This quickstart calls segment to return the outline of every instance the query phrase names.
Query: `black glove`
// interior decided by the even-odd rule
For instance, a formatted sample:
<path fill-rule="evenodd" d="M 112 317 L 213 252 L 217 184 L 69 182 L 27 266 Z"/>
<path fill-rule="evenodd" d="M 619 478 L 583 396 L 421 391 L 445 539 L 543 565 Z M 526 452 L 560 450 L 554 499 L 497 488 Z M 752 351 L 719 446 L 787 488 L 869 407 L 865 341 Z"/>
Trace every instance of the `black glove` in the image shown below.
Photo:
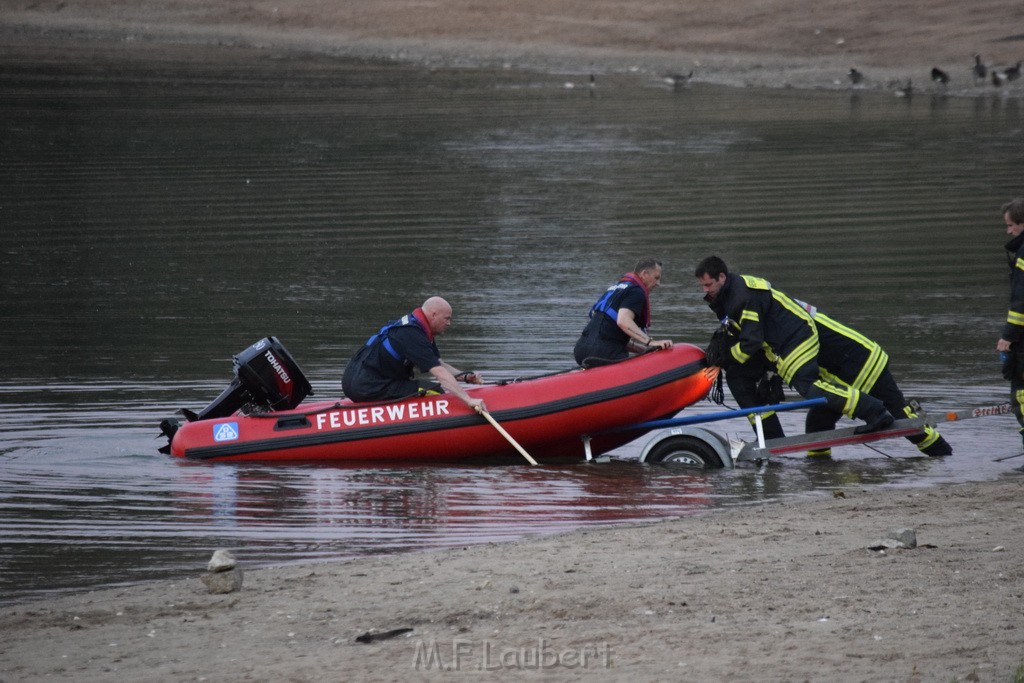
<path fill-rule="evenodd" d="M 768 372 L 758 381 L 755 388 L 757 399 L 762 405 L 768 405 L 781 403 L 785 401 L 785 397 L 783 383 L 781 376 L 773 372 Z"/>
<path fill-rule="evenodd" d="M 736 363 L 735 362 L 730 352 L 734 340 L 726 328 L 720 328 L 713 333 L 711 340 L 705 352 L 706 361 L 709 366 L 717 366 L 724 369 Z"/>

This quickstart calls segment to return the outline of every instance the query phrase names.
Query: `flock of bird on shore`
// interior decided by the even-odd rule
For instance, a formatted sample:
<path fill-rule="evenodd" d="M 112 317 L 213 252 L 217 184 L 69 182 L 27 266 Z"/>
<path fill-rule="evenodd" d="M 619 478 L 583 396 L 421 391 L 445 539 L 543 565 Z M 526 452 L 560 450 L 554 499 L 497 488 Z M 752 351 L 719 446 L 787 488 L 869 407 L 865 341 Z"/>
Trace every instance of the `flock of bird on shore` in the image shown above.
<path fill-rule="evenodd" d="M 1018 80 L 1021 76 L 1022 60 L 1017 61 L 1015 65 L 1000 68 L 986 64 L 980 54 L 973 54 L 974 64 L 969 68 L 975 86 L 983 85 L 989 81 L 993 87 L 999 87 Z M 930 80 L 944 89 L 949 85 L 952 79 L 949 73 L 937 67 L 932 67 L 930 74 Z M 914 90 L 912 80 L 908 78 L 906 83 L 894 83 L 896 96 L 911 96 Z M 848 72 L 848 77 L 853 86 L 859 86 L 865 83 L 865 75 L 856 68 L 851 68 Z"/>
<path fill-rule="evenodd" d="M 974 86 L 983 86 L 988 83 L 997 88 L 1020 79 L 1023 60 L 1019 60 L 1013 65 L 1001 67 L 986 64 L 980 54 L 973 54 L 974 63 L 970 68 Z M 691 70 L 685 74 L 676 72 L 664 74 L 661 79 L 675 90 L 686 89 L 695 72 Z M 890 81 L 885 84 L 887 88 L 892 88 L 897 96 L 910 97 L 915 92 L 911 77 L 905 81 Z M 947 72 L 938 67 L 933 67 L 930 72 L 930 80 L 944 91 L 954 79 Z M 868 79 L 864 73 L 856 68 L 850 68 L 847 74 L 850 83 L 855 87 L 863 87 Z M 596 85 L 595 74 L 589 74 L 589 87 L 592 93 Z M 576 88 L 576 83 L 566 82 L 565 88 Z"/>

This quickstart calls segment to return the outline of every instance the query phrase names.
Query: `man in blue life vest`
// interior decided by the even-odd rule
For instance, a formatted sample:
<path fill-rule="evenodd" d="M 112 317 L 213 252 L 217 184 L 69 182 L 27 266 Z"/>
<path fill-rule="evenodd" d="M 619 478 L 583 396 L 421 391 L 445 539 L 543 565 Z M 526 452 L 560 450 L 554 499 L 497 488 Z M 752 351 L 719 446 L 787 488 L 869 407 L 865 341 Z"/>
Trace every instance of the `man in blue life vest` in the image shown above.
<path fill-rule="evenodd" d="M 1010 381 L 1011 406 L 1021 428 L 1020 432 L 1024 437 L 1024 198 L 1017 198 L 1003 205 L 1002 212 L 1007 234 L 1011 236 L 1011 240 L 1005 245 L 1010 269 L 1010 302 L 1006 320 L 996 346 L 997 351 L 1004 355 L 1003 372 L 1004 378 Z M 1024 471 L 1023 465 L 1019 470 Z"/>
<path fill-rule="evenodd" d="M 455 376 L 463 373 L 441 360 L 435 337 L 443 334 L 451 324 L 452 308 L 442 297 L 430 297 L 423 305 L 401 319 L 390 322 L 368 340 L 356 353 L 345 369 L 342 384 L 345 395 L 352 400 L 358 402 L 399 399 L 443 390 L 458 397 L 473 409 L 487 410 L 483 400 L 471 397 L 459 384 Z M 482 379 L 474 373 L 465 373 L 465 381 L 481 385 Z M 416 370 L 431 375 L 433 382 L 414 378 Z"/>
<path fill-rule="evenodd" d="M 822 397 L 826 399 L 825 409 L 830 413 L 863 420 L 866 424 L 857 429 L 861 433 L 881 430 L 891 425 L 896 419 L 879 399 L 821 373 L 819 362 L 820 345 L 817 327 L 809 312 L 801 305 L 763 279 L 751 276 L 731 274 L 722 259 L 712 255 L 699 263 L 694 273 L 705 294 L 705 299 L 731 336 L 718 357 L 707 359 L 723 367 L 729 387 L 741 408 L 759 404 L 752 387 L 767 369 L 773 369 L 798 393 L 806 399 Z M 784 435 L 776 414 L 763 418 L 766 439 Z"/>
<path fill-rule="evenodd" d="M 590 318 L 574 348 L 574 356 L 577 363 L 586 368 L 604 365 L 626 359 L 631 353 L 640 353 L 653 349 L 667 349 L 672 347 L 672 340 L 655 340 L 647 333 L 651 325 L 650 302 L 650 292 L 660 285 L 663 269 L 662 263 L 655 259 L 641 259 L 633 271 L 622 276 L 618 282 L 607 290 L 592 308 L 589 314 Z"/>

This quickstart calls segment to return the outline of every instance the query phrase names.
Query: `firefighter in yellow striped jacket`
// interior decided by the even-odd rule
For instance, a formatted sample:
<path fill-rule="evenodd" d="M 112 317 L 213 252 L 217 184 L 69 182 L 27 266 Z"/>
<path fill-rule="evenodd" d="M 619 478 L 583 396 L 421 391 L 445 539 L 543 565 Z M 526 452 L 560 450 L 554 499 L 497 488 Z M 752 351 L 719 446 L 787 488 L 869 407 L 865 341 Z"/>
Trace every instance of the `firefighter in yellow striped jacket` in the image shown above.
<path fill-rule="evenodd" d="M 1021 427 L 1020 432 L 1024 437 L 1024 198 L 1017 198 L 1003 205 L 1002 210 L 1007 232 L 1012 238 L 1005 246 L 1010 267 L 1010 303 L 1005 324 L 996 346 L 997 350 L 1006 356 L 1003 366 L 1003 376 L 1010 381 L 1011 402 L 1014 413 Z"/>
<path fill-rule="evenodd" d="M 881 400 L 890 412 L 901 417 L 912 418 L 917 417 L 914 407 L 907 401 L 889 370 L 887 353 L 874 341 L 818 311 L 812 306 L 798 301 L 813 318 L 818 332 L 820 348 L 818 358 L 820 376 L 827 381 L 844 384 Z M 932 426 L 926 426 L 922 432 L 907 437 L 923 454 L 931 456 L 952 455 L 952 447 Z M 806 432 L 833 430 L 840 415 L 824 406 L 816 406 L 807 413 Z M 807 452 L 811 456 L 831 455 L 830 448 Z"/>
<path fill-rule="evenodd" d="M 733 390 L 733 382 L 729 381 L 730 368 L 764 361 L 774 365 L 782 379 L 804 398 L 825 397 L 827 410 L 834 414 L 843 414 L 867 422 L 857 431 L 866 432 L 883 429 L 894 423 L 894 417 L 880 400 L 848 384 L 831 381 L 820 374 L 818 358 L 820 348 L 817 327 L 806 309 L 762 278 L 730 273 L 724 261 L 715 255 L 702 260 L 695 270 L 695 275 L 705 293 L 705 299 L 724 325 L 734 332 L 736 340 L 717 361 L 726 371 L 726 379 Z"/>

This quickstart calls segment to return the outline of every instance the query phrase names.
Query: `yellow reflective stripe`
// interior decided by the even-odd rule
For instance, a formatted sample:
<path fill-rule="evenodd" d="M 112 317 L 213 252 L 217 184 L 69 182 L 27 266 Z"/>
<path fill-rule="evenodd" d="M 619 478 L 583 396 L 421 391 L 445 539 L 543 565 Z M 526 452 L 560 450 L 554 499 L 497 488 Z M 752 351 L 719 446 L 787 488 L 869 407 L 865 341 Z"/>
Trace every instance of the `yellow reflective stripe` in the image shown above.
<path fill-rule="evenodd" d="M 1024 259 L 1018 257 L 1015 262 L 1014 267 L 1018 269 L 1024 270 Z"/>
<path fill-rule="evenodd" d="M 870 391 L 877 381 L 881 373 L 886 367 L 888 360 L 887 354 L 883 351 L 879 345 L 874 344 L 867 362 L 865 363 L 860 372 L 853 382 L 853 386 L 863 391 Z"/>
<path fill-rule="evenodd" d="M 877 344 L 857 331 L 842 324 L 819 312 L 814 318 L 816 322 L 856 341 L 863 346 L 870 348 L 877 345 Z"/>
<path fill-rule="evenodd" d="M 1007 317 L 1007 322 L 1010 324 L 1020 326 L 1024 326 L 1024 312 L 1020 312 L 1009 310 Z"/>
<path fill-rule="evenodd" d="M 770 290 L 771 288 L 770 282 L 765 279 L 753 276 L 745 275 L 741 275 L 742 278 L 747 286 L 750 288 L 762 290 Z"/>
<path fill-rule="evenodd" d="M 735 360 L 739 363 L 744 363 L 751 357 L 750 354 L 747 354 L 742 351 L 740 344 L 735 344 L 731 349 L 730 353 Z"/>
<path fill-rule="evenodd" d="M 936 443 L 941 437 L 937 430 L 933 427 L 927 424 L 923 426 L 922 431 L 924 438 L 920 441 L 916 443 L 917 448 L 923 452 L 932 445 Z M 909 419 L 913 419 L 918 417 L 912 406 L 908 405 L 903 407 L 902 411 L 905 417 Z"/>
<path fill-rule="evenodd" d="M 940 435 L 933 427 L 926 425 L 923 429 L 923 431 L 927 437 L 925 439 L 917 443 L 916 445 L 919 450 L 923 451 L 938 441 Z"/>
<path fill-rule="evenodd" d="M 833 385 L 821 380 L 818 380 L 813 383 L 822 390 L 829 394 L 844 399 L 845 403 L 841 411 L 846 415 L 853 418 L 859 402 L 861 392 L 855 389 L 841 385 Z"/>
<path fill-rule="evenodd" d="M 745 309 L 741 312 L 740 319 L 740 328 L 744 322 L 760 323 L 759 314 L 755 311 Z M 731 349 L 731 354 L 734 359 L 741 364 L 746 362 L 751 356 L 742 350 L 740 344 L 736 344 Z"/>
<path fill-rule="evenodd" d="M 844 407 L 844 414 L 851 418 L 854 418 L 858 407 L 861 394 L 857 389 L 851 388 L 848 391 L 849 396 Z"/>
<path fill-rule="evenodd" d="M 819 377 L 824 380 L 830 383 L 835 384 L 839 384 L 845 386 L 849 386 L 849 384 L 830 372 L 819 366 Z"/>
<path fill-rule="evenodd" d="M 786 309 L 803 320 L 814 330 L 814 325 L 813 320 L 807 310 L 802 306 L 798 304 L 785 294 L 776 290 L 772 290 L 772 295 L 775 300 Z"/>
<path fill-rule="evenodd" d="M 778 357 L 777 364 L 779 373 L 787 383 L 790 383 L 797 369 L 809 362 L 816 359 L 819 348 L 817 335 L 815 332 L 812 336 L 805 340 L 799 345 L 786 357 Z"/>
<path fill-rule="evenodd" d="M 855 341 L 869 351 L 869 355 L 857 376 L 850 385 L 862 391 L 869 391 L 875 384 L 888 362 L 888 355 L 877 343 L 856 331 L 834 320 L 823 314 L 819 313 L 814 318 L 815 322 L 835 331 Z"/>
<path fill-rule="evenodd" d="M 791 379 L 796 370 L 817 357 L 819 350 L 819 342 L 816 328 L 813 320 L 805 308 L 796 303 L 786 295 L 776 290 L 772 290 L 773 298 L 787 310 L 806 323 L 811 333 L 810 337 L 802 342 L 785 358 L 779 358 L 779 373 L 788 383 Z"/>
<path fill-rule="evenodd" d="M 941 436 L 935 428 L 927 424 L 921 429 L 924 436 L 922 440 L 916 443 L 916 447 L 923 452 L 929 447 L 938 441 Z M 909 419 L 917 418 L 918 416 L 911 406 L 908 405 L 903 407 L 902 411 L 904 416 Z"/>
<path fill-rule="evenodd" d="M 771 416 L 776 415 L 776 411 L 767 411 L 760 414 L 763 421 Z M 757 424 L 756 423 L 756 416 L 752 414 L 747 416 L 748 421 L 753 425 Z"/>

